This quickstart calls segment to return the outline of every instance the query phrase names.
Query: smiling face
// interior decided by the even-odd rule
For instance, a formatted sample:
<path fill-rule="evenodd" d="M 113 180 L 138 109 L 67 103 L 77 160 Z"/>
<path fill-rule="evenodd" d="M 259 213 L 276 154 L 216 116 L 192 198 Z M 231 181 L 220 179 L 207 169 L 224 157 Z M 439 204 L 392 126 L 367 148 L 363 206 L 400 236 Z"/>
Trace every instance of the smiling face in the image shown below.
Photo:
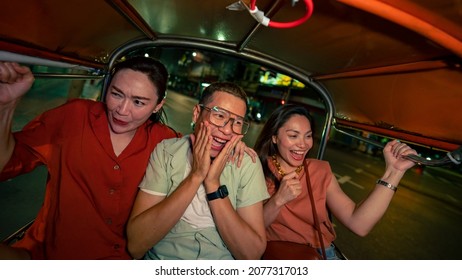
<path fill-rule="evenodd" d="M 297 167 L 303 164 L 303 162 L 308 152 L 313 147 L 312 129 L 309 121 L 305 116 L 299 115 L 292 115 L 278 130 L 277 135 L 272 135 L 272 142 L 277 145 L 278 153 L 278 160 L 283 170 L 287 173 L 291 172 Z"/>
<path fill-rule="evenodd" d="M 116 73 L 112 80 L 107 92 L 106 98 L 106 102 L 108 113 L 108 118 L 111 134 L 124 134 L 128 136 L 133 136 L 136 132 L 137 128 L 143 124 L 150 116 L 161 108 L 165 100 L 162 100 L 158 105 L 159 97 L 157 89 L 144 73 L 128 69 L 123 69 Z"/>
<path fill-rule="evenodd" d="M 239 117 L 244 118 L 246 111 L 246 105 L 245 101 L 238 97 L 226 92 L 221 91 L 217 91 L 213 93 L 211 100 L 204 105 L 210 108 L 216 106 L 231 112 L 231 118 Z M 233 135 L 237 135 L 233 131 L 231 125 L 231 120 L 224 127 L 218 127 L 212 124 L 211 124 L 213 128 L 211 132 L 213 139 L 210 153 L 212 158 L 216 157 L 223 148 L 226 143 L 231 139 Z M 205 121 L 209 122 L 210 112 L 196 105 L 193 114 L 193 121 L 197 124 Z M 194 132 L 197 136 L 198 132 L 199 126 L 196 124 Z"/>

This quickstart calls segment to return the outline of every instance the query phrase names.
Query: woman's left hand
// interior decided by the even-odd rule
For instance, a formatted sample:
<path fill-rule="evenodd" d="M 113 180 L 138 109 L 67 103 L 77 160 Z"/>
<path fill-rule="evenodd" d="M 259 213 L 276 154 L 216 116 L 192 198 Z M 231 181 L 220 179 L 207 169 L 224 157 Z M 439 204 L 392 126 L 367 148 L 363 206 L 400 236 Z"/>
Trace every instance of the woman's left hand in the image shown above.
<path fill-rule="evenodd" d="M 256 162 L 257 154 L 253 149 L 247 146 L 244 142 L 240 141 L 239 141 L 234 149 L 234 151 L 230 159 L 230 160 L 233 164 L 237 158 L 237 167 L 240 167 L 245 153 L 246 153 L 251 157 L 253 162 L 255 163 Z"/>
<path fill-rule="evenodd" d="M 412 154 L 417 155 L 417 152 L 406 144 L 401 142 L 397 140 L 392 141 L 387 143 L 384 149 L 384 157 L 387 165 L 401 171 L 405 171 L 414 166 L 416 164 L 408 159 L 403 158 L 403 156 Z"/>

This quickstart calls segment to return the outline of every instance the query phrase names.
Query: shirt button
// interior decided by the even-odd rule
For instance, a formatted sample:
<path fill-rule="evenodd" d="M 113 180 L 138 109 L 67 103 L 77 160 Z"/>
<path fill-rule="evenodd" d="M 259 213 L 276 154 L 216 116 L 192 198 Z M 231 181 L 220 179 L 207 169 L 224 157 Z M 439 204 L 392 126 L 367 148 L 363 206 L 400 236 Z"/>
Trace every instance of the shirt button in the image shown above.
<path fill-rule="evenodd" d="M 111 225 L 112 223 L 112 219 L 108 218 L 105 220 L 106 224 Z"/>
<path fill-rule="evenodd" d="M 118 250 L 120 247 L 120 245 L 118 244 L 116 244 L 112 247 L 116 250 Z"/>
<path fill-rule="evenodd" d="M 120 166 L 119 165 L 115 165 L 113 168 L 115 169 L 113 170 L 119 170 L 120 168 Z"/>
<path fill-rule="evenodd" d="M 109 194 L 112 195 L 117 191 L 113 188 L 112 187 L 109 191 Z"/>

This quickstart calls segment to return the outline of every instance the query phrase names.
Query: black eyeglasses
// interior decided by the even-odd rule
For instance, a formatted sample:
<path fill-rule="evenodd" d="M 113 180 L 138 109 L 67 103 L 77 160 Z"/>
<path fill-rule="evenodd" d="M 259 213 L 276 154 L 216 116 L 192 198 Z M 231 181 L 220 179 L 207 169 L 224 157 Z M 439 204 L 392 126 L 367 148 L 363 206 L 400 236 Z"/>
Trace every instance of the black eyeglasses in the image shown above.
<path fill-rule="evenodd" d="M 232 121 L 231 123 L 232 131 L 237 134 L 242 135 L 247 134 L 250 124 L 241 117 L 231 118 L 232 113 L 222 108 L 215 106 L 211 108 L 207 107 L 203 104 L 199 104 L 200 107 L 210 112 L 209 117 L 209 121 L 214 125 L 218 127 L 224 127 L 231 119 Z"/>

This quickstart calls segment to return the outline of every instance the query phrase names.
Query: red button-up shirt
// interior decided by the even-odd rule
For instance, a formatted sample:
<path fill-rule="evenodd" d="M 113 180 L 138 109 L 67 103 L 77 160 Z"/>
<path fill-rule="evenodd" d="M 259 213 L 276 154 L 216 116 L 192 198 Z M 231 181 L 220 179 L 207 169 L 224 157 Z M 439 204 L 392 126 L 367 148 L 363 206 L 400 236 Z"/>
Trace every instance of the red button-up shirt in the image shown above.
<path fill-rule="evenodd" d="M 161 124 L 145 124 L 139 128 L 131 142 L 120 155 L 116 157 L 111 143 L 107 118 L 104 103 L 87 100 L 75 100 L 41 115 L 27 125 L 22 131 L 14 133 L 16 144 L 13 156 L 0 175 L 1 181 L 30 171 L 38 165 L 45 164 L 49 171 L 46 189 L 44 203 L 34 223 L 27 232 L 24 238 L 13 245 L 29 250 L 33 259 L 130 259 L 126 246 L 125 226 L 140 183 L 143 177 L 150 155 L 154 148 L 161 140 L 178 136 L 173 130 Z"/>

